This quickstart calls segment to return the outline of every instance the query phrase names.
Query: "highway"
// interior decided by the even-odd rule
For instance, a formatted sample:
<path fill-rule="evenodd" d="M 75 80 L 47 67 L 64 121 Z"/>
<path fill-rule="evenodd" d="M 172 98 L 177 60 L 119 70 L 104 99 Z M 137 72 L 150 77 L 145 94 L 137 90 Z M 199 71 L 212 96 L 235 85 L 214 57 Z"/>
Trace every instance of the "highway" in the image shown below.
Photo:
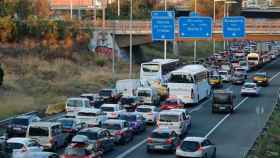
<path fill-rule="evenodd" d="M 249 150 L 262 130 L 273 109 L 277 92 L 280 87 L 280 70 L 278 69 L 280 66 L 280 58 L 270 63 L 257 71 L 266 71 L 271 77 L 271 82 L 269 86 L 261 89 L 261 95 L 258 97 L 240 97 L 240 86 L 226 84 L 223 88 L 229 88 L 236 94 L 235 105 L 235 112 L 232 114 L 211 114 L 211 98 L 194 107 L 189 108 L 192 115 L 192 127 L 188 136 L 208 136 L 217 146 L 217 158 L 242 158 Z M 152 129 L 150 126 L 146 132 L 135 137 L 133 141 L 124 146 L 118 146 L 111 152 L 105 154 L 104 158 L 171 158 L 176 156 L 172 153 L 156 153 L 148 154 L 146 151 L 146 139 Z M 249 74 L 255 73 L 254 71 Z M 264 113 L 258 113 L 259 111 Z"/>

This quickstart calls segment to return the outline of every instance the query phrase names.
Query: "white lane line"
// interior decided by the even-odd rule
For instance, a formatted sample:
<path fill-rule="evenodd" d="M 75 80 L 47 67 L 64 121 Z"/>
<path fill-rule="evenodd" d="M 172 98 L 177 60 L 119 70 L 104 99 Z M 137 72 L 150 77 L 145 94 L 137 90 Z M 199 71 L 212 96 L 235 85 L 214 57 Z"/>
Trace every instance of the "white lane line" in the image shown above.
<path fill-rule="evenodd" d="M 232 114 L 227 114 L 224 118 L 217 123 L 217 124 L 204 136 L 207 137 L 213 133 L 216 129 L 217 128 Z M 235 110 L 249 98 L 248 97 L 244 98 L 237 106 L 235 106 L 234 110 Z"/>
<path fill-rule="evenodd" d="M 143 140 L 137 144 L 126 151 L 115 158 L 124 158 L 125 157 L 132 152 L 145 143 L 146 143 L 147 139 L 145 139 Z"/>
<path fill-rule="evenodd" d="M 232 114 L 227 114 L 224 118 L 217 123 L 205 136 L 205 137 L 209 137 L 209 135 L 211 135 L 224 121 Z M 247 97 L 243 99 L 238 105 L 234 107 L 234 111 L 235 110 L 240 106 L 247 100 L 250 98 Z M 279 71 L 278 73 L 273 76 L 270 80 L 270 82 L 277 77 L 280 73 Z"/>

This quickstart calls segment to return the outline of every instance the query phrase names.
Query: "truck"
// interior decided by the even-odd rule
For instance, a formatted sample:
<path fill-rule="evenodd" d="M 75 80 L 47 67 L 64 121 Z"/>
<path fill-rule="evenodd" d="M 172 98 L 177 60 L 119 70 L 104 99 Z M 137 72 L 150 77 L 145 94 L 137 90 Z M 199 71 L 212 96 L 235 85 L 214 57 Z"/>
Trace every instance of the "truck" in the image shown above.
<path fill-rule="evenodd" d="M 232 91 L 226 89 L 224 90 L 216 90 L 213 92 L 212 109 L 212 113 L 223 112 L 233 113 L 234 111 L 234 99 L 235 97 Z"/>
<path fill-rule="evenodd" d="M 138 87 L 136 95 L 140 98 L 140 102 L 143 104 L 153 105 L 158 106 L 160 103 L 160 97 L 155 89 L 151 87 Z"/>

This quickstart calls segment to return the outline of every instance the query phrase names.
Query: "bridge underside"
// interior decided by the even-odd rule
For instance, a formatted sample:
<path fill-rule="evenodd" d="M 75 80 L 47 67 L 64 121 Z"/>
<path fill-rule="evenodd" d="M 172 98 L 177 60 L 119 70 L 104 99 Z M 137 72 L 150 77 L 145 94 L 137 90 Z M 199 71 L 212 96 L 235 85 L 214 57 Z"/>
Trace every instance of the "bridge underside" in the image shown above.
<path fill-rule="evenodd" d="M 228 39 L 226 40 L 233 41 L 243 40 L 262 41 L 272 41 L 270 40 L 280 41 L 280 34 L 247 34 L 247 36 L 243 39 Z M 152 42 L 151 35 L 133 35 L 133 39 L 132 42 L 133 46 L 147 44 Z M 117 43 L 120 48 L 124 48 L 129 47 L 130 42 L 129 41 L 129 35 L 117 35 L 116 38 Z M 224 39 L 222 34 L 214 34 L 212 39 L 200 39 L 196 41 L 207 41 L 212 40 L 219 41 L 223 41 Z M 176 40 L 179 42 L 192 42 L 196 40 L 194 39 L 189 39 L 177 38 Z"/>
<path fill-rule="evenodd" d="M 280 8 L 276 9 L 268 9 L 264 10 L 256 9 L 245 9 L 241 10 L 241 15 L 246 17 L 247 18 L 280 18 Z"/>

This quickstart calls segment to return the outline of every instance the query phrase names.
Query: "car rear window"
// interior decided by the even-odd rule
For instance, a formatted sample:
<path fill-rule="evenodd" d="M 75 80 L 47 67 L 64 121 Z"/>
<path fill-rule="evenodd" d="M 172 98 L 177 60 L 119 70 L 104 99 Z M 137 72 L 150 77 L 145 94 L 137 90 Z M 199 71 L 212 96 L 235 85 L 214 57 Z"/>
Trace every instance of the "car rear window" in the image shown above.
<path fill-rule="evenodd" d="M 231 94 L 223 93 L 225 94 L 221 93 L 215 93 L 217 94 L 214 93 L 213 99 L 214 103 L 218 103 L 223 104 L 230 103 L 231 101 Z"/>
<path fill-rule="evenodd" d="M 122 120 L 131 121 L 136 121 L 136 115 L 120 115 L 120 119 Z"/>
<path fill-rule="evenodd" d="M 74 123 L 74 121 L 72 120 L 60 120 L 58 121 L 62 124 L 63 128 L 72 128 Z"/>
<path fill-rule="evenodd" d="M 184 151 L 193 152 L 198 150 L 200 146 L 198 142 L 190 141 L 184 141 L 181 146 L 181 149 Z"/>
<path fill-rule="evenodd" d="M 99 96 L 111 96 L 112 95 L 112 91 L 110 90 L 102 90 L 99 92 Z"/>
<path fill-rule="evenodd" d="M 28 122 L 29 123 L 28 119 L 18 118 L 16 118 L 11 121 L 12 124 L 19 125 L 28 126 Z"/>
<path fill-rule="evenodd" d="M 175 99 L 169 99 L 165 101 L 164 104 L 169 104 L 176 105 L 177 104 L 177 100 Z"/>
<path fill-rule="evenodd" d="M 49 134 L 49 129 L 46 127 L 30 127 L 29 130 L 29 136 L 48 136 Z"/>
<path fill-rule="evenodd" d="M 131 104 L 135 102 L 135 99 L 133 98 L 121 98 L 120 102 L 121 102 L 122 105 L 127 104 Z"/>
<path fill-rule="evenodd" d="M 179 119 L 178 115 L 171 115 L 165 114 L 161 114 L 160 117 L 160 121 L 165 122 L 178 122 L 179 120 Z"/>
<path fill-rule="evenodd" d="M 65 149 L 64 155 L 67 156 L 76 156 L 74 157 L 81 156 L 86 156 L 87 154 L 86 149 L 84 148 L 80 148 L 76 147 L 74 148 L 70 147 L 69 149 L 69 147 Z"/>
<path fill-rule="evenodd" d="M 70 107 L 82 107 L 83 105 L 83 104 L 82 100 L 76 100 L 72 99 L 74 100 L 68 100 L 67 102 L 67 106 Z"/>
<path fill-rule="evenodd" d="M 106 123 L 101 126 L 104 128 L 110 130 L 120 130 L 121 129 L 121 125 L 119 124 L 112 124 Z"/>
<path fill-rule="evenodd" d="M 86 136 L 91 140 L 96 140 L 97 138 L 97 133 L 96 132 L 92 132 L 82 131 L 77 134 L 78 135 L 82 135 Z"/>
<path fill-rule="evenodd" d="M 253 84 L 245 84 L 244 87 L 247 88 L 255 88 L 255 85 Z"/>
<path fill-rule="evenodd" d="M 101 107 L 101 109 L 100 107 L 101 111 L 106 112 L 114 112 L 114 108 L 112 107 Z"/>
<path fill-rule="evenodd" d="M 136 111 L 139 112 L 147 113 L 153 111 L 149 108 L 137 108 Z"/>
<path fill-rule="evenodd" d="M 98 116 L 98 114 L 89 112 L 79 112 L 78 115 L 79 116 L 94 117 Z"/>
<path fill-rule="evenodd" d="M 170 134 L 169 136 L 169 133 L 164 132 L 166 133 L 160 132 L 152 132 L 151 137 L 152 138 L 157 138 L 162 139 L 169 138 Z"/>

